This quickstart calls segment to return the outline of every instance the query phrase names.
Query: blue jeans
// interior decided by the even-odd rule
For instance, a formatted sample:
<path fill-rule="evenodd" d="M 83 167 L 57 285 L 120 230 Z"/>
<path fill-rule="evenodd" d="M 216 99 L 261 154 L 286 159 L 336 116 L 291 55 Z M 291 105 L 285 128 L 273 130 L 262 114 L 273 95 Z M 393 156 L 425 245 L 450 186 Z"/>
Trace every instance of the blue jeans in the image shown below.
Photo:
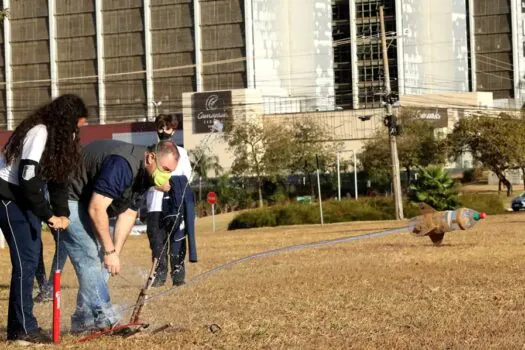
<path fill-rule="evenodd" d="M 111 303 L 108 285 L 109 274 L 103 265 L 103 260 L 99 243 L 92 228 L 92 223 L 86 207 L 79 202 L 69 200 L 70 225 L 62 234 L 63 241 L 76 273 L 79 283 L 76 309 L 71 318 L 71 330 L 75 332 L 93 328 L 104 328 L 118 322 L 120 318 Z"/>
<path fill-rule="evenodd" d="M 53 235 L 55 242 L 55 251 L 52 263 L 49 277 L 48 281 L 48 285 L 52 288 L 53 282 L 54 271 L 58 269 L 62 272 L 68 257 L 66 248 L 64 244 L 62 232 L 51 231 Z M 58 247 L 56 247 L 57 243 L 58 238 Z"/>
<path fill-rule="evenodd" d="M 52 264 L 50 270 L 49 279 L 47 279 L 43 255 L 43 249 L 41 250 L 39 264 L 36 273 L 36 279 L 39 286 L 40 292 L 52 294 L 53 292 L 54 273 L 57 269 L 63 272 L 63 269 L 67 260 L 67 251 L 63 242 L 61 233 L 53 230 L 51 232 L 54 238 L 55 242 L 55 251 Z M 57 245 L 57 238 L 59 238 L 58 241 L 58 248 Z"/>

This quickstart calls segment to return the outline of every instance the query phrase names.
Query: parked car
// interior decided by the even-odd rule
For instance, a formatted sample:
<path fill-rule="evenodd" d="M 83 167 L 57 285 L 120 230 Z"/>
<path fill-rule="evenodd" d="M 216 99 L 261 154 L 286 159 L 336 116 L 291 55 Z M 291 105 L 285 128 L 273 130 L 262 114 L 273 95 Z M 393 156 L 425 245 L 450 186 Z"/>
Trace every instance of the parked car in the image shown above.
<path fill-rule="evenodd" d="M 522 209 L 525 209 L 525 192 L 522 192 L 519 196 L 512 199 L 512 207 L 513 211 L 518 211 Z"/>

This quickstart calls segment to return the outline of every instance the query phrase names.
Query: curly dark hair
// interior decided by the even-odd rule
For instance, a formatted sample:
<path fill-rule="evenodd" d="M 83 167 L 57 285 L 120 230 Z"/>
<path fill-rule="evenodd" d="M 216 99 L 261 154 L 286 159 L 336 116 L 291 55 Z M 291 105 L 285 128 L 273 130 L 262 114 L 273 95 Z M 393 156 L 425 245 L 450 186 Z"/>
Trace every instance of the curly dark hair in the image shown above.
<path fill-rule="evenodd" d="M 65 94 L 55 99 L 50 103 L 39 108 L 20 123 L 13 132 L 3 150 L 6 161 L 11 164 L 20 157 L 22 150 L 24 139 L 28 131 L 35 126 L 41 124 L 46 126 L 48 135 L 45 148 L 40 161 L 40 174 L 45 180 L 60 181 L 65 181 L 75 174 L 78 168 L 80 153 L 78 119 L 88 117 L 88 111 L 82 99 L 76 95 L 72 94 Z M 75 132 L 76 137 L 72 138 Z"/>

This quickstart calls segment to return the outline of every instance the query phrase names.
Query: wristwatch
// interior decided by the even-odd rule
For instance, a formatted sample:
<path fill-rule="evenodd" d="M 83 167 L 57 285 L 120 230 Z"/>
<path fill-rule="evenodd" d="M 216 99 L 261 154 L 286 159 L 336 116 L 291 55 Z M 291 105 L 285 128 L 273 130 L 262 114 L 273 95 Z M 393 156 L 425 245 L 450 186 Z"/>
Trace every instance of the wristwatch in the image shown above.
<path fill-rule="evenodd" d="M 104 251 L 103 255 L 104 253 L 104 256 L 112 255 L 110 254 L 116 253 L 116 249 L 114 249 L 110 251 Z"/>

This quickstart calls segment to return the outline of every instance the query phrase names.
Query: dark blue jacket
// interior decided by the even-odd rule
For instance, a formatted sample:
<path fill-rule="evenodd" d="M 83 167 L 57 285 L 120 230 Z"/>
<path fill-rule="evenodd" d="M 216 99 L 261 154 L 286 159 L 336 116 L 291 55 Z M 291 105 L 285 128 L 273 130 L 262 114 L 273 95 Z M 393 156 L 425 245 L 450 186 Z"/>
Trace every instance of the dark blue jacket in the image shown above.
<path fill-rule="evenodd" d="M 188 243 L 189 257 L 189 262 L 197 262 L 197 255 L 195 235 L 195 219 L 194 198 L 193 193 L 188 183 L 186 176 L 172 176 L 170 180 L 171 190 L 164 195 L 162 207 L 162 218 L 161 223 L 169 234 L 173 228 L 171 240 L 179 240 L 186 235 Z M 184 233 L 180 228 L 181 219 L 184 220 Z M 177 217 L 177 212 L 182 202 L 180 213 Z"/>

